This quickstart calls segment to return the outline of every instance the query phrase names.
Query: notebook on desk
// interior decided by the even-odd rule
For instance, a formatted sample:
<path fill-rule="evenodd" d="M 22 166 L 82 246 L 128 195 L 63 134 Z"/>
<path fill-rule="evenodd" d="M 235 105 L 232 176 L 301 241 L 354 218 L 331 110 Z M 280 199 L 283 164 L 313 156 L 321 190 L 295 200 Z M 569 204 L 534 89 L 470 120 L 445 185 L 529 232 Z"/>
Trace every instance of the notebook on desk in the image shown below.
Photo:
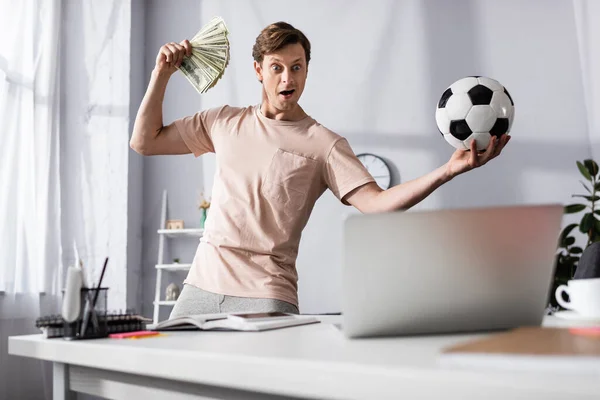
<path fill-rule="evenodd" d="M 439 364 L 443 366 L 475 368 L 485 368 L 527 371 L 552 371 L 564 373 L 574 373 L 597 374 L 600 378 L 600 336 L 586 335 L 568 328 L 523 327 L 506 332 L 496 334 L 483 338 L 452 346 L 443 350 L 439 357 Z"/>

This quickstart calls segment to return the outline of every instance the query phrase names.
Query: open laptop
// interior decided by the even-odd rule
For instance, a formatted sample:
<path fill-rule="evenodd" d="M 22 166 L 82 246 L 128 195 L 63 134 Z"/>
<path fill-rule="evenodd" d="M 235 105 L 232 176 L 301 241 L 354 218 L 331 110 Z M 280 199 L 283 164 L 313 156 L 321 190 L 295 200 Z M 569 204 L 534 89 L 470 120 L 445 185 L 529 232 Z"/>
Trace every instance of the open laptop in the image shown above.
<path fill-rule="evenodd" d="M 526 325 L 541 325 L 554 272 L 556 251 L 563 213 L 563 205 L 545 205 L 383 213 L 351 215 L 346 219 L 344 229 L 342 308 L 344 319 L 342 329 L 346 337 L 360 337 L 482 331 L 505 329 Z"/>

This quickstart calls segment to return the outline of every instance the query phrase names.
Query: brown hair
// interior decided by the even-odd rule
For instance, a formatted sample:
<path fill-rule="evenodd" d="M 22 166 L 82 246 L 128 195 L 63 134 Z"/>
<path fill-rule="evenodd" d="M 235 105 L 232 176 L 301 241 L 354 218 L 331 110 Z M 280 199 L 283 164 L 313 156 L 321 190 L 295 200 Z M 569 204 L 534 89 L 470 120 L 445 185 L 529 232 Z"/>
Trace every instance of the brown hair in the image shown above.
<path fill-rule="evenodd" d="M 255 61 L 262 63 L 264 56 L 280 49 L 287 45 L 292 44 L 300 43 L 304 49 L 307 66 L 310 60 L 310 52 L 311 46 L 309 41 L 303 33 L 289 24 L 284 22 L 276 22 L 263 29 L 256 39 L 253 49 L 252 54 Z"/>

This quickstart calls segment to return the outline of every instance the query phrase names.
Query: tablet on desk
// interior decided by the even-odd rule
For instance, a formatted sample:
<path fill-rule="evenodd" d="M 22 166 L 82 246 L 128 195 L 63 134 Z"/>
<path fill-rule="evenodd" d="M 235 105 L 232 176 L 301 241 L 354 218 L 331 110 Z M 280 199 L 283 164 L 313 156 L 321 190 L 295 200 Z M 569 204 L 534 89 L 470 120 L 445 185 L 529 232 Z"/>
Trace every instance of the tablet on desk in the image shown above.
<path fill-rule="evenodd" d="M 284 319 L 294 318 L 294 314 L 290 314 L 281 312 L 263 312 L 261 313 L 236 313 L 228 315 L 229 320 L 230 319 L 244 321 L 253 321 L 251 322 L 262 321 Z"/>

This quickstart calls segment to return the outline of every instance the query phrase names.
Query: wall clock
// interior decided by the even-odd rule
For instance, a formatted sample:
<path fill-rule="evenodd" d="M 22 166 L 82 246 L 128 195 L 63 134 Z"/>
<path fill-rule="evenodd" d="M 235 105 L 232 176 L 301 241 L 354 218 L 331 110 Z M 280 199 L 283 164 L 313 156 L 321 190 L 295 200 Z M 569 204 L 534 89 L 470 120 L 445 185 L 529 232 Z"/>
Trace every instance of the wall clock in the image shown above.
<path fill-rule="evenodd" d="M 362 153 L 357 155 L 358 158 L 369 172 L 375 179 L 377 184 L 383 189 L 385 190 L 389 188 L 391 184 L 391 170 L 387 162 L 382 158 L 376 155 L 369 153 Z"/>

